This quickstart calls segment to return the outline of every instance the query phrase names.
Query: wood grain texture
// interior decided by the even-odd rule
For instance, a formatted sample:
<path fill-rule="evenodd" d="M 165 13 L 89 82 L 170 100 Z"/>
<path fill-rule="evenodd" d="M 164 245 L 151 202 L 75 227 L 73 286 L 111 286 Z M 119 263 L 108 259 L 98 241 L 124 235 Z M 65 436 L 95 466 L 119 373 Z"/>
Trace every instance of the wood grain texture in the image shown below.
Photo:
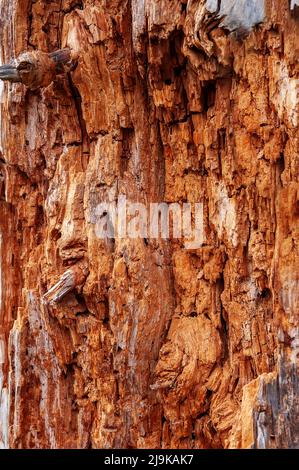
<path fill-rule="evenodd" d="M 298 149 L 299 21 L 288 0 L 266 0 L 263 22 L 233 32 L 212 15 L 203 1 L 179 0 L 58 0 L 54 1 L 0 0 L 1 63 L 8 63 L 24 51 L 38 50 L 48 53 L 70 47 L 78 56 L 77 68 L 58 76 L 48 87 L 30 90 L 21 84 L 6 84 L 1 88 L 0 131 L 0 258 L 0 446 L 15 448 L 258 448 L 299 447 L 295 421 L 298 414 Z M 99 203 L 116 201 L 121 194 L 134 203 L 203 201 L 207 241 L 201 248 L 186 251 L 183 240 L 120 239 L 102 240 L 96 236 L 94 224 Z M 89 270 L 58 303 L 46 304 L 42 297 L 70 270 L 81 263 Z M 235 2 L 220 2 L 228 16 Z"/>

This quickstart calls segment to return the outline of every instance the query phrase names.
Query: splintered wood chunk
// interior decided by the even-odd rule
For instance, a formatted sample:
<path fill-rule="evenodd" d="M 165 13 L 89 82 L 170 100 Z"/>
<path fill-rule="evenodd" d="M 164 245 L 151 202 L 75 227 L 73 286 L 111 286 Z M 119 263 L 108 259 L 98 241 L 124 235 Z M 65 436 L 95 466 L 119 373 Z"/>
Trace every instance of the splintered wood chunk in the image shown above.
<path fill-rule="evenodd" d="M 58 303 L 71 291 L 78 286 L 84 283 L 89 271 L 86 265 L 76 265 L 65 271 L 59 280 L 43 297 L 44 302 L 51 305 Z"/>

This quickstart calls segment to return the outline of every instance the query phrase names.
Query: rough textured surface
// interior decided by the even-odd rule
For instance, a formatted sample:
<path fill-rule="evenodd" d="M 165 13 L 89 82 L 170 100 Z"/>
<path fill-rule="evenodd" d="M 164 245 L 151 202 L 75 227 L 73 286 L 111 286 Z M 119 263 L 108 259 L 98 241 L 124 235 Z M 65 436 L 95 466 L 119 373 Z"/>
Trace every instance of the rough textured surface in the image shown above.
<path fill-rule="evenodd" d="M 4 81 L 8 81 L 12 83 L 21 83 L 32 90 L 47 87 L 55 80 L 57 75 L 62 73 L 66 73 L 74 70 L 76 66 L 77 54 L 66 48 L 49 54 L 39 50 L 35 50 L 24 52 L 9 64 L 0 65 L 0 79 Z"/>
<path fill-rule="evenodd" d="M 46 89 L 28 90 L 22 84 L 1 85 L 0 236 L 1 275 L 0 280 L 0 446 L 20 448 L 102 447 L 231 448 L 298 447 L 298 246 L 298 160 L 299 24 L 297 2 L 285 0 L 259 2 L 258 10 L 249 8 L 241 16 L 235 1 L 210 2 L 190 0 L 55 0 L 0 0 L 1 63 L 8 63 L 25 50 L 41 50 L 49 53 L 67 46 L 80 55 L 76 70 L 61 76 Z M 97 205 L 103 201 L 116 201 L 121 193 L 131 202 L 204 202 L 206 244 L 198 250 L 185 250 L 183 240 L 101 240 L 96 236 L 94 224 Z M 44 302 L 44 295 L 58 283 L 59 302 Z M 85 275 L 74 281 L 80 266 L 84 266 Z"/>
<path fill-rule="evenodd" d="M 220 17 L 224 17 L 220 25 L 226 27 L 231 31 L 235 31 L 242 30 L 247 32 L 253 29 L 257 25 L 263 22 L 265 18 L 265 0 L 221 0 L 219 3 L 218 0 L 208 0 L 203 2 L 207 10 L 212 13 L 216 13 Z"/>

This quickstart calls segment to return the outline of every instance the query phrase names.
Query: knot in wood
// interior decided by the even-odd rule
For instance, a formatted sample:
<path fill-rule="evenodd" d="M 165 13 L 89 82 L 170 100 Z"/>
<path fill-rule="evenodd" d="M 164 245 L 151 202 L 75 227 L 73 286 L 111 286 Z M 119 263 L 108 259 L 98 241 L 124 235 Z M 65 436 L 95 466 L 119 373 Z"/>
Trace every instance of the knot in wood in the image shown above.
<path fill-rule="evenodd" d="M 24 52 L 11 64 L 0 66 L 0 79 L 16 83 L 18 82 L 22 83 L 32 90 L 49 86 L 55 79 L 57 75 L 73 71 L 77 64 L 78 56 L 73 50 L 66 48 L 48 54 L 41 51 L 28 51 Z"/>
<path fill-rule="evenodd" d="M 48 54 L 41 51 L 33 51 L 31 52 L 25 52 L 20 55 L 17 60 L 17 69 L 21 82 L 29 88 L 31 89 L 35 89 L 43 87 L 46 87 L 52 83 L 56 76 L 56 65 L 54 61 Z"/>

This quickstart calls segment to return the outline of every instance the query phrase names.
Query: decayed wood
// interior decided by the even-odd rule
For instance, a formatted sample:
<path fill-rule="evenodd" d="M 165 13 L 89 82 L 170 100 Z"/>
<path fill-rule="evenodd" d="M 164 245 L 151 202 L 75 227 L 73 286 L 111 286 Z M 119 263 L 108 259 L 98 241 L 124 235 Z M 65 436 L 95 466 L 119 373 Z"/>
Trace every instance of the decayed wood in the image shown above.
<path fill-rule="evenodd" d="M 33 448 L 233 448 L 298 447 L 296 428 L 298 408 L 298 268 L 299 42 L 298 0 L 147 0 L 39 1 L 0 0 L 2 59 L 1 76 L 26 85 L 1 86 L 0 119 L 0 447 Z M 129 203 L 203 203 L 206 241 L 201 248 L 186 250 L 184 239 L 119 238 L 99 239 L 96 224 L 99 204 L 116 202 L 124 195 Z M 88 263 L 88 277 L 79 267 Z M 135 223 L 133 213 L 127 222 Z"/>
<path fill-rule="evenodd" d="M 60 302 L 67 294 L 73 290 L 78 286 L 82 286 L 86 278 L 88 273 L 88 269 L 86 265 L 81 263 L 81 264 L 73 266 L 63 273 L 63 274 L 57 283 L 49 289 L 43 297 L 45 303 L 52 305 Z"/>
<path fill-rule="evenodd" d="M 67 48 L 48 54 L 41 51 L 32 51 L 23 53 L 11 64 L 0 66 L 0 79 L 4 81 L 19 82 L 34 90 L 38 88 L 46 87 L 52 83 L 57 75 L 75 69 L 77 58 L 77 54 Z"/>

